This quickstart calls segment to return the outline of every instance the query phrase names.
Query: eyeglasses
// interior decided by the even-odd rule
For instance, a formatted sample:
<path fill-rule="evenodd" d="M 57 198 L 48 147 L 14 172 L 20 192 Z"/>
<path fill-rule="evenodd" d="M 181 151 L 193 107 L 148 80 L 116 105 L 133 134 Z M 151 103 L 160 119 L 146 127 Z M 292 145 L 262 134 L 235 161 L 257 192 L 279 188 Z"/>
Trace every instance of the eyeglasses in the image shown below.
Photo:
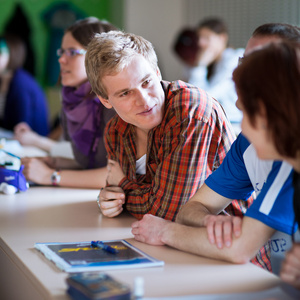
<path fill-rule="evenodd" d="M 87 51 L 83 49 L 65 49 L 59 48 L 61 49 L 57 49 L 57 56 L 61 57 L 64 54 L 69 57 L 74 57 L 78 55 L 84 55 Z"/>

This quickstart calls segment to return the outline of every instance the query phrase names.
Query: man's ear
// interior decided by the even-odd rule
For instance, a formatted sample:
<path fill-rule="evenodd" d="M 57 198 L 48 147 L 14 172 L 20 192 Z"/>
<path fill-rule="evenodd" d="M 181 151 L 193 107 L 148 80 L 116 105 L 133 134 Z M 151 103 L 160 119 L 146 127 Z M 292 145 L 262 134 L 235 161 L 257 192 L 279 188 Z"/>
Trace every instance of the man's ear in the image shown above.
<path fill-rule="evenodd" d="M 112 107 L 112 106 L 109 101 L 109 100 L 104 98 L 99 95 L 97 95 L 97 96 L 101 102 L 106 108 L 111 109 Z"/>
<path fill-rule="evenodd" d="M 160 82 L 162 79 L 161 73 L 159 67 L 157 67 L 156 73 L 159 78 Z"/>

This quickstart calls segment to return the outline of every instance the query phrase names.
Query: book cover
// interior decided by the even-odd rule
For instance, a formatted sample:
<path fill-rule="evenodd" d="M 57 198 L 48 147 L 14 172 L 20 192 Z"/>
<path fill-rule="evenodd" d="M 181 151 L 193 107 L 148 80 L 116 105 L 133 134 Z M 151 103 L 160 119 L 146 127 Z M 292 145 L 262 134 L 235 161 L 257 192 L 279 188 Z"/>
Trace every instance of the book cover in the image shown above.
<path fill-rule="evenodd" d="M 46 258 L 54 262 L 59 269 L 69 273 L 78 272 L 95 271 L 130 268 L 138 268 L 159 266 L 163 266 L 164 262 L 151 257 L 124 240 L 113 240 L 109 241 L 103 241 L 104 244 L 112 248 L 117 250 L 116 253 L 111 253 L 100 248 L 91 247 L 91 242 L 59 243 L 36 243 L 35 248 L 45 255 Z"/>

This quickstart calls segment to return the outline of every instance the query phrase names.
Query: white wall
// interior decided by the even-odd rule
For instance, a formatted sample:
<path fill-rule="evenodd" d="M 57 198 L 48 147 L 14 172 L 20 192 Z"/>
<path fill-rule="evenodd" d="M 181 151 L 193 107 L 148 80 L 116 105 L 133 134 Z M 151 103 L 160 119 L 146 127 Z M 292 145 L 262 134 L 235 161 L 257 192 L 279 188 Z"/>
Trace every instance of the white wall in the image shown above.
<path fill-rule="evenodd" d="M 174 54 L 171 48 L 176 35 L 183 25 L 185 17 L 184 7 L 184 1 L 180 0 L 126 0 L 126 5 L 124 5 L 125 14 L 124 21 L 124 28 L 125 30 L 142 36 L 152 43 L 157 53 L 160 68 L 164 79 L 170 81 L 178 79 L 181 73 L 182 66 Z"/>

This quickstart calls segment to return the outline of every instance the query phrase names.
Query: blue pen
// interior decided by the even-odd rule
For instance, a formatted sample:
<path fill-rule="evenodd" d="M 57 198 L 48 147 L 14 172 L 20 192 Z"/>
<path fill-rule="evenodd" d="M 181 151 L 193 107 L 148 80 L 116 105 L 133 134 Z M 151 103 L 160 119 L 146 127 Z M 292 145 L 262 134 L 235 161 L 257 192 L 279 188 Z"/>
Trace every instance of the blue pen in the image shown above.
<path fill-rule="evenodd" d="M 101 249 L 109 253 L 116 254 L 119 252 L 118 250 L 110 246 L 105 244 L 101 241 L 91 241 L 91 247 L 96 247 Z"/>

